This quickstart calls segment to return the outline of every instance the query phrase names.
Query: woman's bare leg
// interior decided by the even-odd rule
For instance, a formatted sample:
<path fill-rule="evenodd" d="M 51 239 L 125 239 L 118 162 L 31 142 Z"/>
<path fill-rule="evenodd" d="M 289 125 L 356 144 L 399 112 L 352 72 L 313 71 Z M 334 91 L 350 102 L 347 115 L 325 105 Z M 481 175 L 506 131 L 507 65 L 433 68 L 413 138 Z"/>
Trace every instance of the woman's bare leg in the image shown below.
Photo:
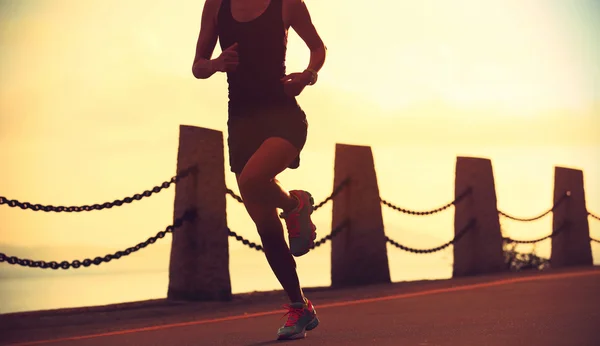
<path fill-rule="evenodd" d="M 292 161 L 297 157 L 298 151 L 293 145 L 284 139 L 273 137 L 266 140 L 249 160 L 241 173 L 237 177 L 238 185 L 247 211 L 254 222 L 261 238 L 264 251 L 271 268 L 286 292 L 291 302 L 304 302 L 304 296 L 300 286 L 296 270 L 296 264 L 285 241 L 283 227 L 278 215 L 277 208 L 287 211 L 293 210 L 298 204 L 297 200 L 281 187 L 275 177 L 289 166 Z"/>

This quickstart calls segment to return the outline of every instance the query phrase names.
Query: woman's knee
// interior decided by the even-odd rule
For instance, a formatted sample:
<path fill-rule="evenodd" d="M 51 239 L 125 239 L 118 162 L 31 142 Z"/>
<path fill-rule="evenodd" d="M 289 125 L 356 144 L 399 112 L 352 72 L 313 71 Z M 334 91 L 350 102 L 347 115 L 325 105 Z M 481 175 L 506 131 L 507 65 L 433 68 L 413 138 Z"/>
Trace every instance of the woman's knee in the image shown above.
<path fill-rule="evenodd" d="M 238 180 L 238 184 L 240 191 L 245 198 L 253 198 L 257 194 L 269 184 L 273 178 L 258 171 L 245 169 L 239 176 Z"/>
<path fill-rule="evenodd" d="M 276 137 L 272 137 L 265 140 L 254 154 L 250 158 L 240 174 L 238 181 L 240 188 L 246 190 L 247 194 L 256 191 L 260 193 L 260 189 L 266 186 L 280 173 L 286 169 L 298 154 L 298 150 L 290 143 L 284 139 Z"/>

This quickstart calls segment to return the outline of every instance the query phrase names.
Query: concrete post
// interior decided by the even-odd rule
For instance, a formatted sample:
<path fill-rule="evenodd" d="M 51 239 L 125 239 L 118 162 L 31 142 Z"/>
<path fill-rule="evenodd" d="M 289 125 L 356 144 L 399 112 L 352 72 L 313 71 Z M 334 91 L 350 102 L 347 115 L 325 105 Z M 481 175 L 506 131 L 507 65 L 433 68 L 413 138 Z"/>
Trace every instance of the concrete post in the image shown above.
<path fill-rule="evenodd" d="M 229 269 L 228 235 L 226 215 L 224 149 L 222 132 L 198 127 L 182 125 L 180 129 L 179 147 L 177 167 L 178 172 L 193 166 L 197 167 L 197 172 L 181 180 L 176 186 L 174 208 L 174 218 L 180 217 L 188 209 L 196 210 L 197 216 L 193 222 L 187 222 L 173 232 L 169 273 L 168 299 L 196 301 L 203 300 L 230 300 L 232 296 Z"/>
<path fill-rule="evenodd" d="M 455 198 L 471 187 L 471 193 L 461 200 L 455 207 L 455 235 L 468 225 L 471 220 L 475 219 L 476 223 L 453 247 L 454 254 L 453 277 L 468 276 L 506 271 L 507 267 L 504 262 L 502 237 L 500 227 L 492 165 L 489 159 L 465 157 L 458 157 L 456 166 L 455 189 Z"/>
<path fill-rule="evenodd" d="M 553 213 L 553 231 L 563 227 L 552 239 L 552 248 L 550 261 L 553 268 L 569 266 L 589 266 L 593 265 L 593 261 L 591 249 L 588 219 L 585 197 L 583 177 L 583 171 L 560 167 L 555 167 L 554 203 L 558 202 L 569 190 L 570 192 L 570 197 L 566 199 L 556 207 Z"/>
<path fill-rule="evenodd" d="M 372 152 L 370 147 L 336 144 L 334 186 L 341 184 L 346 178 L 350 178 L 350 182 L 333 200 L 332 228 L 336 227 L 346 220 L 350 222 L 347 228 L 332 239 L 332 260 L 331 269 L 332 287 L 337 287 L 391 282 L 390 277 L 380 198 Z"/>

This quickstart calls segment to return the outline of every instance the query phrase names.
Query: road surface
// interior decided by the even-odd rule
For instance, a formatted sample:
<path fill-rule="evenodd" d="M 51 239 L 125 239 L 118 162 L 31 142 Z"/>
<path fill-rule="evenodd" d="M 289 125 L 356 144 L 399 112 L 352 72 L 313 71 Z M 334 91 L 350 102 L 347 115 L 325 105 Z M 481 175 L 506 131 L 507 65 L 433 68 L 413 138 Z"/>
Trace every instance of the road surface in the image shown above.
<path fill-rule="evenodd" d="M 283 342 L 276 341 L 276 330 L 284 321 L 284 310 L 276 308 L 286 302 L 280 292 L 246 295 L 231 302 L 177 303 L 161 301 L 86 309 L 0 315 L 0 345 L 66 345 L 75 346 L 144 345 L 207 345 L 224 346 L 235 345 L 252 346 L 285 344 L 302 345 L 336 345 L 493 346 L 600 346 L 600 267 L 585 269 L 555 270 L 542 273 L 511 273 L 471 278 L 382 285 L 336 290 L 331 289 L 307 290 L 307 295 L 314 303 L 321 321 L 320 326 L 307 334 L 307 339 Z"/>

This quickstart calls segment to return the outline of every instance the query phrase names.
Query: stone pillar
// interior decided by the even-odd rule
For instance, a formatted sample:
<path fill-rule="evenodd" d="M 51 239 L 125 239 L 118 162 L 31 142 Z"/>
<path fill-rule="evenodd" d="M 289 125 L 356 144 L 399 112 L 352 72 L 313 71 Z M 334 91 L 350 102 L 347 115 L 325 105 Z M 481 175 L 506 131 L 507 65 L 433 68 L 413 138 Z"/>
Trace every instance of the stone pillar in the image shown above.
<path fill-rule="evenodd" d="M 346 178 L 350 178 L 350 182 L 333 200 L 332 228 L 336 227 L 346 220 L 350 222 L 347 228 L 332 239 L 332 249 L 331 278 L 333 287 L 337 287 L 391 282 L 390 277 L 385 236 L 381 208 L 380 197 L 372 152 L 370 147 L 336 144 L 334 186 L 341 184 Z"/>
<path fill-rule="evenodd" d="M 593 266 L 593 261 L 590 240 L 588 217 L 585 198 L 583 175 L 583 171 L 560 167 L 555 167 L 554 202 L 555 204 L 570 190 L 570 196 L 557 206 L 553 213 L 553 231 L 563 227 L 552 239 L 552 248 L 550 261 L 553 268 L 569 266 Z"/>
<path fill-rule="evenodd" d="M 468 230 L 453 247 L 454 254 L 453 277 L 470 276 L 505 271 L 507 267 L 504 262 L 502 234 L 500 228 L 492 165 L 489 159 L 465 157 L 458 157 L 456 166 L 455 189 L 455 198 L 470 188 L 472 192 L 455 205 L 455 235 L 467 226 L 473 218 L 476 222 L 475 226 Z"/>
<path fill-rule="evenodd" d="M 182 125 L 180 131 L 177 168 L 178 172 L 194 165 L 198 171 L 181 180 L 175 187 L 174 218 L 180 217 L 187 210 L 192 209 L 196 211 L 197 215 L 193 222 L 187 222 L 173 232 L 169 272 L 168 299 L 193 301 L 208 300 L 230 300 L 232 296 L 229 269 L 228 237 L 226 216 L 224 148 L 222 132 L 204 128 Z"/>

